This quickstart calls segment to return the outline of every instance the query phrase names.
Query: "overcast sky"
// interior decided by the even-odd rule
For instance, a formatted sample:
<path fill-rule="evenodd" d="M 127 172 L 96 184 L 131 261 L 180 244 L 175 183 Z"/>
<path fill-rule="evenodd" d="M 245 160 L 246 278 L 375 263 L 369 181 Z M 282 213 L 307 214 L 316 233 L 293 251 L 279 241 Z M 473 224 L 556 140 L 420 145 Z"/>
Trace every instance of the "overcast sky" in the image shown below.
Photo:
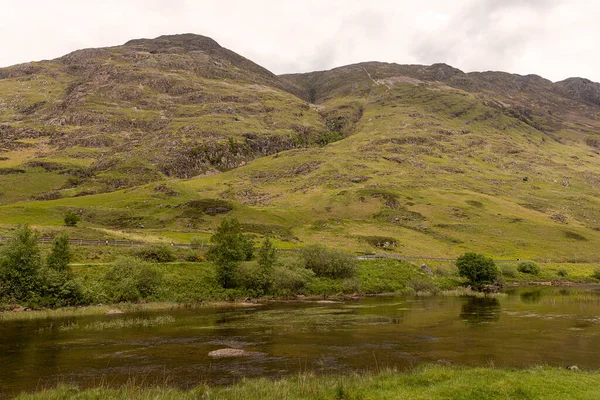
<path fill-rule="evenodd" d="M 600 82 L 600 0 L 424 0 L 412 1 L 390 0 L 239 0 L 0 0 L 0 66 L 58 57 L 76 49 L 117 45 L 134 38 L 152 38 L 163 34 L 194 33 L 210 36 L 222 45 L 277 73 L 300 72 L 325 69 L 362 61 L 379 61 L 426 64 L 444 62 L 466 71 L 499 70 L 523 74 L 534 73 L 555 81 L 578 75 Z"/>

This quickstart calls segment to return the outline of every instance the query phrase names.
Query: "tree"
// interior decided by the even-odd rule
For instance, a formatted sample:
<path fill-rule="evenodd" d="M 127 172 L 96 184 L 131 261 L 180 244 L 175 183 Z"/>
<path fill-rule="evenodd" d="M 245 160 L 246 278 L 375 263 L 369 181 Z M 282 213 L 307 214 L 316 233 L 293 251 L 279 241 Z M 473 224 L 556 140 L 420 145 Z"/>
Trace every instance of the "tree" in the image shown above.
<path fill-rule="evenodd" d="M 38 234 L 26 225 L 18 228 L 15 232 L 14 238 L 5 246 L 0 254 L 0 279 L 3 283 L 3 293 L 0 293 L 0 297 L 5 296 L 18 302 L 27 301 L 35 295 L 39 280 L 39 274 L 41 266 L 40 253 L 38 246 Z"/>
<path fill-rule="evenodd" d="M 498 269 L 492 259 L 481 254 L 470 252 L 462 254 L 457 260 L 456 265 L 459 271 L 459 275 L 468 279 L 471 286 L 477 290 L 481 289 L 484 284 L 491 284 L 495 282 L 499 274 Z"/>
<path fill-rule="evenodd" d="M 275 263 L 277 258 L 276 249 L 272 247 L 272 243 L 270 237 L 266 236 L 264 240 L 262 246 L 259 251 L 259 255 L 258 264 L 263 268 L 267 270 L 272 269 Z"/>
<path fill-rule="evenodd" d="M 79 215 L 72 211 L 67 212 L 67 213 L 64 218 L 64 222 L 66 226 L 72 227 L 76 226 L 80 219 Z"/>
<path fill-rule="evenodd" d="M 69 247 L 69 237 L 66 233 L 62 233 L 64 234 L 59 235 L 53 240 L 51 252 L 47 258 L 47 266 L 50 268 L 60 272 L 68 272 L 69 268 L 68 266 L 71 260 L 71 253 Z"/>
<path fill-rule="evenodd" d="M 235 219 L 224 219 L 211 238 L 213 245 L 207 253 L 209 259 L 215 263 L 217 267 L 217 278 L 220 284 L 225 288 L 233 287 L 235 271 L 241 262 L 252 258 L 252 242 L 247 239 L 243 236 L 239 222 Z"/>
<path fill-rule="evenodd" d="M 276 249 L 272 245 L 271 239 L 267 236 L 264 240 L 262 246 L 259 251 L 258 266 L 259 264 L 259 272 L 256 278 L 256 286 L 263 294 L 268 292 L 271 288 L 273 284 L 273 269 L 277 259 Z"/>

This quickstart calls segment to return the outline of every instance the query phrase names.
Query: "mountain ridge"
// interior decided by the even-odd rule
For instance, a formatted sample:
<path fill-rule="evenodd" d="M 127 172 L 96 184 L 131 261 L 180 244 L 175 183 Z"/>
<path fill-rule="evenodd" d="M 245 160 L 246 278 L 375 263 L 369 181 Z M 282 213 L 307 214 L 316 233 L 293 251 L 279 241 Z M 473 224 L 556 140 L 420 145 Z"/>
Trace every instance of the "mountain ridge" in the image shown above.
<path fill-rule="evenodd" d="M 206 37 L 195 35 L 168 35 L 153 39 L 136 39 L 120 46 L 80 50 L 55 60 L 0 69 L 0 213 L 0 231 L 10 229 L 11 224 L 33 223 L 55 233 L 66 210 L 76 210 L 82 217 L 82 234 L 94 237 L 105 235 L 138 235 L 184 241 L 204 231 L 207 235 L 225 215 L 237 216 L 250 234 L 273 234 L 281 247 L 318 241 L 354 250 L 378 248 L 381 243 L 397 243 L 386 251 L 444 256 L 474 249 L 500 257 L 600 260 L 594 245 L 600 238 L 600 105 L 596 103 L 597 84 L 580 77 L 554 83 L 538 76 L 490 72 L 466 73 L 443 63 L 429 66 L 373 62 L 361 63 L 313 73 L 276 75 Z"/>

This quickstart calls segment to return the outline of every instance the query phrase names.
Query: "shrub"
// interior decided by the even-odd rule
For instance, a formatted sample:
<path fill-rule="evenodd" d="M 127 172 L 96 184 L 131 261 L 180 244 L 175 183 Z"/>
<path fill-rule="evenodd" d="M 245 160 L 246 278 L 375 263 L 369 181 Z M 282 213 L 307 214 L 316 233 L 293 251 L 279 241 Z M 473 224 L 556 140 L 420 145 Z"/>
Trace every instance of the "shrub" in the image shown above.
<path fill-rule="evenodd" d="M 38 234 L 27 226 L 23 226 L 18 228 L 15 232 L 14 237 L 7 245 L 3 247 L 0 256 L 0 279 L 3 283 L 1 296 L 17 302 L 32 301 L 39 289 L 39 275 L 41 267 L 40 252 L 38 246 Z"/>
<path fill-rule="evenodd" d="M 319 277 L 328 277 L 336 279 L 341 278 L 348 278 L 352 277 L 356 274 L 357 262 L 353 255 L 344 251 L 335 249 L 331 249 L 321 245 L 309 245 L 302 249 L 301 254 L 305 267 L 311 270 Z"/>
<path fill-rule="evenodd" d="M 148 298 L 155 295 L 158 291 L 161 285 L 163 280 L 163 276 L 161 272 L 154 268 L 148 265 L 143 265 L 139 270 L 137 274 L 137 287 L 140 294 L 142 298 Z"/>
<path fill-rule="evenodd" d="M 506 277 L 515 278 L 517 275 L 517 268 L 512 265 L 505 265 L 501 267 L 501 269 L 502 275 Z"/>
<path fill-rule="evenodd" d="M 163 275 L 149 264 L 134 258 L 121 258 L 114 263 L 104 276 L 104 290 L 109 300 L 115 302 L 133 302 L 153 296 L 158 292 Z"/>
<path fill-rule="evenodd" d="M 72 273 L 69 268 L 60 270 L 52 268 L 47 266 L 42 268 L 40 272 L 39 288 L 38 293 L 39 297 L 36 300 L 37 305 L 41 306 L 50 307 L 82 305 L 84 301 L 81 288 L 79 284 L 73 277 Z"/>
<path fill-rule="evenodd" d="M 537 275 L 540 273 L 540 269 L 538 265 L 535 262 L 531 261 L 520 262 L 517 268 L 519 272 L 527 274 Z"/>
<path fill-rule="evenodd" d="M 189 262 L 202 262 L 206 261 L 206 259 L 202 253 L 195 251 L 190 251 L 185 255 L 185 260 Z"/>
<path fill-rule="evenodd" d="M 134 253 L 136 257 L 140 258 L 146 261 L 163 263 L 164 262 L 170 262 L 175 261 L 176 258 L 173 250 L 170 246 L 162 244 L 157 245 L 152 245 L 146 246 L 138 250 Z"/>
<path fill-rule="evenodd" d="M 219 283 L 225 288 L 233 287 L 235 279 L 235 272 L 240 262 L 251 259 L 253 254 L 253 243 L 243 236 L 239 222 L 235 219 L 224 219 L 211 238 L 213 245 L 207 253 L 208 258 L 215 263 L 217 267 L 217 278 Z"/>
<path fill-rule="evenodd" d="M 468 279 L 470 285 L 476 289 L 481 289 L 482 285 L 494 283 L 498 276 L 499 272 L 493 260 L 492 259 L 481 254 L 470 252 L 466 252 L 457 259 L 456 264 L 459 271 L 459 275 Z"/>
<path fill-rule="evenodd" d="M 407 286 L 412 288 L 416 292 L 426 292 L 435 293 L 439 292 L 439 287 L 434 283 L 430 280 L 425 278 L 419 277 L 413 277 L 407 281 Z"/>
<path fill-rule="evenodd" d="M 255 262 L 246 262 L 239 265 L 235 272 L 235 279 L 236 285 L 242 287 L 247 290 L 250 291 L 252 296 L 260 296 L 266 293 L 271 285 L 271 277 L 266 277 L 263 275 L 261 267 Z"/>
<path fill-rule="evenodd" d="M 596 268 L 593 273 L 592 276 L 594 278 L 600 280 L 600 268 Z"/>
<path fill-rule="evenodd" d="M 565 277 L 568 276 L 568 271 L 566 269 L 562 268 L 557 271 L 557 275 L 561 277 Z M 600 275 L 600 274 L 598 275 L 599 277 Z"/>
<path fill-rule="evenodd" d="M 275 266 L 273 272 L 273 291 L 279 295 L 286 295 L 302 292 L 312 280 L 316 274 L 311 270 L 306 268 L 299 262 L 294 263 L 290 263 L 284 266 Z"/>
<path fill-rule="evenodd" d="M 80 219 L 79 215 L 72 211 L 70 211 L 65 214 L 64 218 L 64 222 L 66 226 L 72 227 L 76 226 Z"/>

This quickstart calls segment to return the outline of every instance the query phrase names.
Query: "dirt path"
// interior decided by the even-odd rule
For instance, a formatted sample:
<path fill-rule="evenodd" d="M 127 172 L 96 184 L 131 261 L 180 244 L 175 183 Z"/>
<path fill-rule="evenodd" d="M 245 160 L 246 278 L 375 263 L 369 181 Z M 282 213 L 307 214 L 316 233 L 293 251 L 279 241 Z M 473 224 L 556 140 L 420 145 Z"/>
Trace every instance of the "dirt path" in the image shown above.
<path fill-rule="evenodd" d="M 392 89 L 391 88 L 389 85 L 378 80 L 375 80 L 370 74 L 363 66 L 362 68 L 369 78 L 375 85 L 380 86 L 382 85 L 387 87 L 387 88 L 386 92 Z"/>

